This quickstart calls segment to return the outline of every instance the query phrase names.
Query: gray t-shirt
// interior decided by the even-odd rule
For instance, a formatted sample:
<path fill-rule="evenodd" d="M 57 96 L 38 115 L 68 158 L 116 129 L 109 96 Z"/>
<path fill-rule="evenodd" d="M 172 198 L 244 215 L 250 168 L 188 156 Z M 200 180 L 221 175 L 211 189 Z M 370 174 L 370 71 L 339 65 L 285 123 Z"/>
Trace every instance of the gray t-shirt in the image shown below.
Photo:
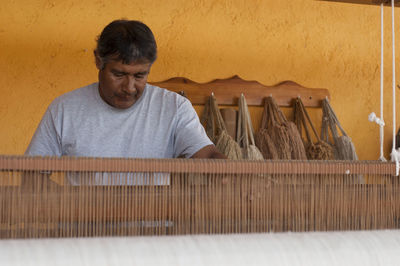
<path fill-rule="evenodd" d="M 50 105 L 44 115 L 24 155 L 53 156 L 100 157 L 151 158 L 174 158 L 179 156 L 190 157 L 202 148 L 212 143 L 207 136 L 191 103 L 185 98 L 173 92 L 147 84 L 143 94 L 134 105 L 126 109 L 114 108 L 103 101 L 98 92 L 98 82 L 67 93 L 55 99 Z"/>

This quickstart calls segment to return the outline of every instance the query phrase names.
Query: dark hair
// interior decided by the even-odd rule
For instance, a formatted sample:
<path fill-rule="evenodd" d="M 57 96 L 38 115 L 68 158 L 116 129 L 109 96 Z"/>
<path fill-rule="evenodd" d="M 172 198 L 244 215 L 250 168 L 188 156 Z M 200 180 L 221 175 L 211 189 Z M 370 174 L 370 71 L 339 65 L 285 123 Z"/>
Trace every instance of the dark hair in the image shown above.
<path fill-rule="evenodd" d="M 153 63 L 157 57 L 157 45 L 153 34 L 149 27 L 140 21 L 130 20 L 115 20 L 105 27 L 97 40 L 96 54 L 100 57 L 103 65 L 110 60 L 121 60 L 125 65 L 133 62 L 146 62 Z"/>

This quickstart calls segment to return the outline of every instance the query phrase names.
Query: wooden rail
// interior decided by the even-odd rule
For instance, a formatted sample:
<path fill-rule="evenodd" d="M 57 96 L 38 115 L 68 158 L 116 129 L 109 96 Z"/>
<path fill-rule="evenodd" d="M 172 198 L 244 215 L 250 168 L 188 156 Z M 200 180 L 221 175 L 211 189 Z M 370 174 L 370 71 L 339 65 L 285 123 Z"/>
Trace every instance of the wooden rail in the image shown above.
<path fill-rule="evenodd" d="M 207 83 L 197 83 L 186 78 L 178 77 L 159 82 L 150 82 L 151 84 L 177 92 L 184 92 L 187 98 L 191 101 L 193 105 L 204 105 L 211 94 L 214 93 L 219 105 L 237 105 L 239 97 L 243 93 L 246 98 L 247 104 L 253 106 L 263 106 L 265 97 L 272 96 L 277 102 L 279 106 L 291 106 L 294 98 L 301 97 L 305 106 L 310 107 L 320 107 L 322 100 L 329 96 L 329 92 L 327 89 L 309 88 L 304 87 L 292 81 L 285 81 L 273 86 L 266 86 L 256 81 L 250 81 L 244 80 L 237 76 L 226 79 L 217 79 Z"/>

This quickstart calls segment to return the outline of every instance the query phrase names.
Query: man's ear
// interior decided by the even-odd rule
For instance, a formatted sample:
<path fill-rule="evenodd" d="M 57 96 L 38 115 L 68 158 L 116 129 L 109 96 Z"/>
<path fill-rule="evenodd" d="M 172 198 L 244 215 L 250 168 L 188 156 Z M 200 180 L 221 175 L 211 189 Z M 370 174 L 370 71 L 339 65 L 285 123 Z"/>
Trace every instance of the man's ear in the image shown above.
<path fill-rule="evenodd" d="M 103 63 L 101 59 L 97 53 L 96 49 L 94 52 L 95 59 L 95 63 L 98 70 L 102 70 L 103 68 Z"/>

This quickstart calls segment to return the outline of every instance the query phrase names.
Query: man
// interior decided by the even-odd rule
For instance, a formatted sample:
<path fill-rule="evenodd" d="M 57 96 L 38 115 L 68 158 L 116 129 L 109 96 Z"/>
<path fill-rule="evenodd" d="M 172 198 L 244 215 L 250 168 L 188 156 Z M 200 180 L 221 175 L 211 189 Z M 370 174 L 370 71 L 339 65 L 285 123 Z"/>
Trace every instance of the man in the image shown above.
<path fill-rule="evenodd" d="M 182 156 L 189 158 L 225 158 L 215 147 L 206 135 L 195 111 L 188 100 L 175 93 L 147 84 L 147 80 L 151 67 L 157 56 L 157 47 L 152 31 L 144 24 L 138 21 L 118 20 L 112 22 L 105 27 L 98 39 L 96 48 L 94 52 L 99 82 L 73 91 L 56 98 L 48 108 L 37 129 L 25 154 L 30 155 L 53 156 L 156 158 L 172 158 Z"/>

